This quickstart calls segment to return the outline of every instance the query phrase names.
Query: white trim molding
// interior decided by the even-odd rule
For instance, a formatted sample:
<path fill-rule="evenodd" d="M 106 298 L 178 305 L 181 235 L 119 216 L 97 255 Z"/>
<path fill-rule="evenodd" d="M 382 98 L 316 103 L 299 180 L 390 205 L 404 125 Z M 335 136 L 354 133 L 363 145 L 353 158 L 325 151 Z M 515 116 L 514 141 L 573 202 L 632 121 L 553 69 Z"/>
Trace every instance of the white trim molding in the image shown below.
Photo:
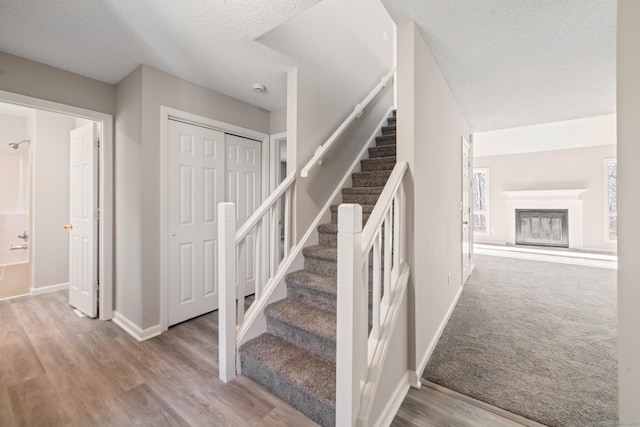
<path fill-rule="evenodd" d="M 504 191 L 506 198 L 505 206 L 506 212 L 506 245 L 515 245 L 516 224 L 515 219 L 515 213 L 516 209 L 568 209 L 569 249 L 583 249 L 583 204 L 582 195 L 587 189 L 563 189 L 561 190 L 534 190 Z"/>
<path fill-rule="evenodd" d="M 157 324 L 148 328 L 143 329 L 141 328 L 129 319 L 117 311 L 114 311 L 112 321 L 116 324 L 131 336 L 140 342 L 144 341 L 151 338 L 155 337 L 161 334 L 161 329 L 160 324 Z"/>
<path fill-rule="evenodd" d="M 374 427 L 385 427 L 390 426 L 397 413 L 411 386 L 409 382 L 411 371 L 407 371 L 401 378 L 387 402 L 378 419 L 373 423 Z"/>
<path fill-rule="evenodd" d="M 461 296 L 464 287 L 460 285 L 459 289 L 445 316 L 441 322 L 436 333 L 429 344 L 421 362 L 419 363 L 417 371 L 409 371 L 409 382 L 412 387 L 419 389 L 421 386 L 421 377 L 432 354 L 435 349 L 438 342 L 441 337 L 448 322 Z"/>
<path fill-rule="evenodd" d="M 30 289 L 30 293 L 32 296 L 45 294 L 62 290 L 65 290 L 69 288 L 69 282 L 65 283 L 41 287 L 32 288 Z"/>

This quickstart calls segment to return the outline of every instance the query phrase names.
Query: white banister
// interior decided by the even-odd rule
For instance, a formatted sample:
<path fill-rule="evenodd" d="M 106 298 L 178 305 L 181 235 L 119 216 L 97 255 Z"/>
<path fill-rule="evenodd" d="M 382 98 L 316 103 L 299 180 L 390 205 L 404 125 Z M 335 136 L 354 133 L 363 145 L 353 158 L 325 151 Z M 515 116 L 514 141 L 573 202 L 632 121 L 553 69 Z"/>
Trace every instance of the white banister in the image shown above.
<path fill-rule="evenodd" d="M 366 365 L 366 352 L 367 311 L 365 282 L 363 281 L 361 241 L 362 235 L 362 206 L 353 204 L 341 204 L 338 210 L 338 251 L 340 255 L 337 274 L 337 290 L 339 297 L 337 301 L 337 322 L 336 341 L 343 344 L 336 354 L 336 426 L 348 426 L 353 425 L 359 410 L 361 390 L 361 383 L 364 379 L 364 369 Z"/>
<path fill-rule="evenodd" d="M 375 97 L 388 83 L 393 77 L 395 73 L 395 68 L 381 78 L 381 80 L 363 100 L 363 101 L 356 105 L 353 111 L 325 142 L 316 149 L 313 156 L 301 171 L 301 177 L 306 178 L 316 166 L 321 165 L 327 153 L 351 124 L 354 121 L 362 115 L 363 111 Z"/>
<path fill-rule="evenodd" d="M 235 353 L 236 333 L 236 292 L 235 288 L 236 278 L 236 255 L 235 250 L 236 220 L 235 207 L 233 203 L 219 203 L 218 208 L 218 237 L 219 241 L 218 268 L 219 305 L 218 320 L 219 348 L 219 376 L 222 381 L 227 382 L 236 376 L 236 357 Z"/>
<path fill-rule="evenodd" d="M 408 167 L 407 162 L 397 162 L 364 228 L 362 226 L 362 209 L 360 205 L 340 204 L 338 211 L 337 320 L 336 353 L 336 425 L 344 426 L 367 425 L 381 373 L 382 366 L 389 348 L 390 335 L 397 320 L 402 296 L 406 290 L 409 268 L 403 261 L 405 238 L 401 231 L 404 224 L 405 211 L 402 196 L 404 178 Z M 369 314 L 369 292 L 371 288 L 371 311 Z"/>
<path fill-rule="evenodd" d="M 291 218 L 292 199 L 294 195 L 296 172 L 294 171 L 285 179 L 255 211 L 244 224 L 237 229 L 235 203 L 219 203 L 218 208 L 218 266 L 219 304 L 219 376 L 225 383 L 236 376 L 238 340 L 243 327 L 248 328 L 252 321 L 246 322 L 248 316 L 255 320 L 256 305 L 262 307 L 266 304 L 268 293 L 275 287 L 276 277 L 283 276 L 283 261 L 280 254 L 282 248 L 287 260 L 291 249 L 293 233 L 291 229 L 293 222 Z M 279 217 L 284 206 L 284 242 L 281 242 Z M 253 293 L 254 300 L 249 308 L 245 309 L 246 292 Z M 253 284 L 253 292 L 247 286 Z"/>

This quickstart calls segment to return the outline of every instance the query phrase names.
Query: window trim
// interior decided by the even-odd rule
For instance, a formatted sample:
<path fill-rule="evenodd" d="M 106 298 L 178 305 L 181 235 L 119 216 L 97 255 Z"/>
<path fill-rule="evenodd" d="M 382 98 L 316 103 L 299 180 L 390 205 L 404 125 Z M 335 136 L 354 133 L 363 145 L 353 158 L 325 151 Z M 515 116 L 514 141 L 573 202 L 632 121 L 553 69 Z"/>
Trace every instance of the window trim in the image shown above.
<path fill-rule="evenodd" d="M 611 157 L 609 158 L 605 158 L 603 163 L 604 165 L 603 171 L 604 183 L 604 195 L 603 199 L 604 209 L 604 238 L 605 242 L 610 243 L 617 243 L 617 238 L 612 240 L 609 236 L 609 218 L 612 214 L 617 217 L 617 212 L 613 213 L 609 211 L 609 205 L 608 201 L 609 195 L 609 177 L 608 170 L 610 164 L 615 162 L 617 165 L 617 157 Z M 616 199 L 617 197 L 617 187 L 616 189 Z"/>
<path fill-rule="evenodd" d="M 470 219 L 472 222 L 472 226 L 474 235 L 482 236 L 486 236 L 491 234 L 490 220 L 491 202 L 490 170 L 486 167 L 475 167 L 472 169 L 474 190 L 475 188 L 475 172 L 484 172 L 486 177 L 485 181 L 486 189 L 485 195 L 486 195 L 485 205 L 486 209 L 483 211 L 476 211 L 475 206 L 475 191 L 473 192 L 472 207 L 472 214 Z M 480 232 L 475 230 L 474 221 L 474 217 L 476 213 L 484 214 L 486 218 L 486 232 Z"/>

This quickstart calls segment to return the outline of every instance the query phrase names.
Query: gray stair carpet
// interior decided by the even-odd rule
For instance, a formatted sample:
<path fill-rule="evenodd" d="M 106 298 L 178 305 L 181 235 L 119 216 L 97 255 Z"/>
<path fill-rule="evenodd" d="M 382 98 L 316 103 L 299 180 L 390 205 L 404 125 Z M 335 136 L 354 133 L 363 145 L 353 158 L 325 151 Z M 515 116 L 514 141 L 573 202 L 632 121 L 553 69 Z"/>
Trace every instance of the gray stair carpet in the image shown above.
<path fill-rule="evenodd" d="M 304 269 L 286 275 L 287 297 L 266 307 L 267 332 L 245 343 L 239 349 L 242 374 L 252 379 L 320 425 L 327 427 L 335 425 L 336 290 L 337 246 L 337 204 L 331 207 L 331 223 L 318 225 L 319 244 L 303 248 Z M 382 135 L 376 138 L 376 146 L 369 149 L 369 159 L 361 160 L 361 171 L 352 175 L 353 187 L 342 189 L 343 203 L 360 203 L 363 209 L 363 225 L 367 221 L 396 163 L 396 121 L 395 110 L 381 130 Z"/>

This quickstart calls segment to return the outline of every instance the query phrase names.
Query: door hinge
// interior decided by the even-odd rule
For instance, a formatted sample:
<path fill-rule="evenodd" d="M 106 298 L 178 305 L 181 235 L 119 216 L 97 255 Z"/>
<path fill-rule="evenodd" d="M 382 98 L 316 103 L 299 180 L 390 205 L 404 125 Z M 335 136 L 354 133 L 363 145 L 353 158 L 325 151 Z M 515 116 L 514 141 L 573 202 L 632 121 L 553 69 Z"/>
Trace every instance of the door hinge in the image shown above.
<path fill-rule="evenodd" d="M 99 291 L 100 287 L 100 285 L 99 278 L 96 282 L 96 291 Z"/>
<path fill-rule="evenodd" d="M 100 140 L 98 137 L 97 142 L 97 147 L 99 150 L 100 146 Z"/>

